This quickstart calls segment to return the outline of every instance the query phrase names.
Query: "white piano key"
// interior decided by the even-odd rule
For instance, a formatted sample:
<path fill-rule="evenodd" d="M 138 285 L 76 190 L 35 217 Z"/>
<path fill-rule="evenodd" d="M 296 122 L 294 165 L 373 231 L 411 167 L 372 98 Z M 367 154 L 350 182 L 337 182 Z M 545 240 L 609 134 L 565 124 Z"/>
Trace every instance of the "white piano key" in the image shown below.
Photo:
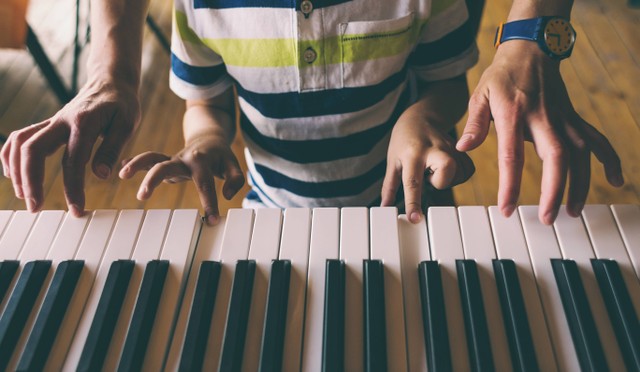
<path fill-rule="evenodd" d="M 385 308 L 387 346 L 387 361 L 389 370 L 396 371 L 407 371 L 407 353 L 404 314 L 404 303 L 402 283 L 402 275 L 397 220 L 397 209 L 393 207 L 377 207 L 370 209 L 371 230 L 370 228 L 371 242 L 370 255 L 372 259 L 378 259 L 382 260 L 384 267 Z"/>
<path fill-rule="evenodd" d="M 432 259 L 440 262 L 445 303 L 452 364 L 454 371 L 464 371 L 469 370 L 469 359 L 462 311 L 457 280 L 457 273 L 455 260 L 464 258 L 463 249 L 456 209 L 452 207 L 429 207 L 428 212 L 428 226 Z"/>
<path fill-rule="evenodd" d="M 65 213 L 62 211 L 56 211 L 50 210 L 40 212 L 25 243 L 19 259 L 23 262 L 45 258 L 51 246 Z"/>
<path fill-rule="evenodd" d="M 495 205 L 489 208 L 489 213 L 493 235 L 497 253 L 499 259 L 511 259 L 515 263 L 528 319 L 533 342 L 536 350 L 536 360 L 541 371 L 558 371 L 547 326 L 533 270 L 517 209 L 510 218 L 504 217 Z"/>
<path fill-rule="evenodd" d="M 10 220 L 14 213 L 13 211 L 7 210 L 0 210 L 0 239 L 2 238 L 5 228 Z"/>
<path fill-rule="evenodd" d="M 13 260 L 17 259 L 23 247 L 25 241 L 38 215 L 27 211 L 16 211 L 13 215 L 7 226 L 0 242 L 0 258 L 5 259 Z"/>
<path fill-rule="evenodd" d="M 420 285 L 419 287 L 417 267 L 419 263 L 426 260 L 430 260 L 430 252 L 426 224 L 425 220 L 415 224 L 411 223 L 404 214 L 398 217 L 398 228 L 401 264 L 402 264 L 402 279 L 404 295 L 405 321 L 405 326 L 407 341 L 408 366 L 410 371 L 427 371 L 427 358 L 425 345 L 424 330 L 421 308 Z"/>
<path fill-rule="evenodd" d="M 363 360 L 364 352 L 363 333 L 363 259 L 369 259 L 369 219 L 368 208 L 341 208 L 340 251 L 340 258 L 345 264 L 345 337 L 344 341 L 345 347 L 345 371 L 363 371 Z"/>
<path fill-rule="evenodd" d="M 609 207 L 605 205 L 587 205 L 583 210 L 583 218 L 597 258 L 615 260 L 619 266 L 633 304 L 637 315 L 640 314 L 640 283 L 634 271 L 632 264 Z"/>
<path fill-rule="evenodd" d="M 180 364 L 180 360 L 186 334 L 188 321 L 197 281 L 197 274 L 203 261 L 213 261 L 219 259 L 224 229 L 226 222 L 226 217 L 222 217 L 218 224 L 214 226 L 204 225 L 202 227 L 193 263 L 191 266 L 191 272 L 180 309 L 180 312 L 173 336 L 165 369 L 168 371 L 177 371 Z"/>
<path fill-rule="evenodd" d="M 640 280 L 640 205 L 612 205 L 611 208 L 631 261 L 635 270 L 636 275 Z"/>
<path fill-rule="evenodd" d="M 302 365 L 302 370 L 309 371 L 317 370 L 322 364 L 324 309 L 325 279 L 326 259 L 337 259 L 339 255 L 340 213 L 338 208 L 315 208 L 313 212 L 313 219 L 312 223 L 309 264 L 306 289 L 306 313 L 305 317 Z"/>
<path fill-rule="evenodd" d="M 46 365 L 48 370 L 60 370 L 74 335 L 88 296 L 91 289 L 107 243 L 117 214 L 116 210 L 99 210 L 94 212 L 76 254 L 73 258 L 77 260 L 84 260 L 85 264 L 71 301 Z"/>
<path fill-rule="evenodd" d="M 553 227 L 544 225 L 538 220 L 538 206 L 520 206 L 519 210 L 522 223 L 537 282 L 550 332 L 553 345 L 557 358 L 559 369 L 564 371 L 579 370 L 580 366 L 577 357 L 558 288 L 555 279 L 550 259 L 562 257 L 556 238 Z"/>
<path fill-rule="evenodd" d="M 248 258 L 256 261 L 256 268 L 252 293 L 252 297 L 244 351 L 244 359 L 242 365 L 242 371 L 257 371 L 259 367 L 262 336 L 265 316 L 269 280 L 271 271 L 271 262 L 278 257 L 281 231 L 282 211 L 278 209 L 265 209 L 257 209 Z"/>
<path fill-rule="evenodd" d="M 212 320 L 204 363 L 203 370 L 209 371 L 218 369 L 220 362 L 224 337 L 224 333 L 232 285 L 237 261 L 247 259 L 249 251 L 253 226 L 254 211 L 250 209 L 230 209 L 228 213 L 220 254 L 215 260 L 221 261 L 222 265 Z"/>
<path fill-rule="evenodd" d="M 194 209 L 173 210 L 169 226 L 159 259 L 169 261 L 169 267 L 160 301 L 149 342 L 144 360 L 143 370 L 152 371 L 158 371 L 162 369 L 164 358 L 169 346 L 170 334 L 179 310 L 178 302 L 180 294 L 184 288 L 197 239 L 201 221 L 198 211 Z"/>
<path fill-rule="evenodd" d="M 131 276 L 126 296 L 122 306 L 121 311 L 105 361 L 103 370 L 108 371 L 113 371 L 117 369 L 118 364 L 124 345 L 127 332 L 136 301 L 138 292 L 147 263 L 152 260 L 158 259 L 169 223 L 171 210 L 150 210 L 146 213 L 132 254 L 131 259 L 135 261 L 135 266 Z"/>
<path fill-rule="evenodd" d="M 141 210 L 125 210 L 119 213 L 112 235 L 106 248 L 105 253 L 97 273 L 95 281 L 90 293 L 76 332 L 64 363 L 63 370 L 68 371 L 72 371 L 76 369 L 92 323 L 98 303 L 104 287 L 111 263 L 119 259 L 129 259 L 131 255 L 142 221 L 145 212 Z"/>
<path fill-rule="evenodd" d="M 581 279 L 584 286 L 591 310 L 610 370 L 615 371 L 623 371 L 625 367 L 608 315 L 607 311 L 591 266 L 590 259 L 595 258 L 594 253 L 581 218 L 573 218 L 568 215 L 565 208 L 561 208 L 554 226 L 563 257 L 575 261 L 580 272 Z"/>
<path fill-rule="evenodd" d="M 480 206 L 459 207 L 458 211 L 465 258 L 476 261 L 480 282 L 488 329 L 491 342 L 491 349 L 496 370 L 501 371 L 512 371 L 511 356 L 506 352 L 509 348 L 497 289 L 492 260 L 496 258 L 490 225 L 485 208 Z"/>
<path fill-rule="evenodd" d="M 305 290 L 308 265 L 310 236 L 311 230 L 311 210 L 306 208 L 291 208 L 285 210 L 279 258 L 281 260 L 291 260 L 291 267 L 289 297 L 287 309 L 287 320 L 285 328 L 285 333 L 282 371 L 298 371 L 301 363 L 304 325 Z"/>

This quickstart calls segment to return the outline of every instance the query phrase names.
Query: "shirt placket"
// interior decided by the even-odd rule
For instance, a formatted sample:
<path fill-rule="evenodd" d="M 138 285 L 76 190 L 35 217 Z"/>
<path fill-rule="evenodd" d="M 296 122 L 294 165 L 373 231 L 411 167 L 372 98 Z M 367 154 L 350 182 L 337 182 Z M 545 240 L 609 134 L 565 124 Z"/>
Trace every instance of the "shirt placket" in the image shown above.
<path fill-rule="evenodd" d="M 314 0 L 298 0 L 296 3 L 296 8 L 298 55 L 298 68 L 300 87 L 300 92 L 326 89 L 326 63 L 324 43 L 324 32 L 322 12 L 321 9 L 316 9 Z M 316 3 L 320 0 L 315 0 Z"/>

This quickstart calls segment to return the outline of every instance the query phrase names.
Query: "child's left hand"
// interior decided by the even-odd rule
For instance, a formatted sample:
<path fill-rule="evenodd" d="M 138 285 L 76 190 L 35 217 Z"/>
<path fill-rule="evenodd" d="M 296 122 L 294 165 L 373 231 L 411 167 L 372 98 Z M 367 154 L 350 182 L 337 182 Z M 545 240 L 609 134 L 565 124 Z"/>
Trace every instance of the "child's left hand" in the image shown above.
<path fill-rule="evenodd" d="M 406 214 L 413 223 L 420 221 L 422 213 L 422 199 L 423 183 L 425 179 L 437 189 L 443 189 L 457 185 L 469 179 L 476 169 L 470 157 L 466 154 L 456 150 L 454 140 L 448 135 L 443 133 L 437 128 L 423 121 L 409 120 L 401 118 L 393 129 L 388 150 L 386 172 L 382 188 L 382 206 L 393 205 L 398 188 L 403 184 Z"/>

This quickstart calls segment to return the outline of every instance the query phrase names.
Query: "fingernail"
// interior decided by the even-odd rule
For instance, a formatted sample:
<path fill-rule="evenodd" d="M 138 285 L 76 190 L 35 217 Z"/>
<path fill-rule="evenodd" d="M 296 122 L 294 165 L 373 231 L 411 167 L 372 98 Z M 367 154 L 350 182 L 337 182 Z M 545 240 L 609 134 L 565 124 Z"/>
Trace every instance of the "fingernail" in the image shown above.
<path fill-rule="evenodd" d="M 462 144 L 466 143 L 472 140 L 473 140 L 474 136 L 470 134 L 466 134 L 462 136 L 458 142 Z"/>
<path fill-rule="evenodd" d="M 624 183 L 624 178 L 622 174 L 623 173 L 619 173 L 615 175 L 614 176 L 613 178 L 614 186 L 622 186 Z"/>
<path fill-rule="evenodd" d="M 513 204 L 509 204 L 505 206 L 502 211 L 504 215 L 509 216 L 511 216 L 515 210 L 516 206 Z"/>
<path fill-rule="evenodd" d="M 70 204 L 69 206 L 69 210 L 72 214 L 73 216 L 78 217 L 82 216 L 82 212 L 78 205 L 74 204 Z"/>
<path fill-rule="evenodd" d="M 416 223 L 420 221 L 421 219 L 421 214 L 418 212 L 415 211 L 410 214 L 410 221 L 414 223 Z"/>
<path fill-rule="evenodd" d="M 111 170 L 107 165 L 103 164 L 99 164 L 96 169 L 97 176 L 103 179 L 105 179 L 109 177 L 111 172 Z"/>
<path fill-rule="evenodd" d="M 6 178 L 10 178 L 9 171 L 7 167 L 3 167 L 3 173 Z"/>
<path fill-rule="evenodd" d="M 141 188 L 138 193 L 137 198 L 140 200 L 144 199 L 147 197 L 148 193 L 149 192 L 148 187 L 144 186 L 146 187 Z"/>
<path fill-rule="evenodd" d="M 209 225 L 216 225 L 219 221 L 219 216 L 213 215 L 208 215 L 207 217 L 207 221 Z"/>
<path fill-rule="evenodd" d="M 31 198 L 26 198 L 25 202 L 26 202 L 27 209 L 31 212 L 35 212 L 35 210 L 36 204 L 35 199 Z"/>

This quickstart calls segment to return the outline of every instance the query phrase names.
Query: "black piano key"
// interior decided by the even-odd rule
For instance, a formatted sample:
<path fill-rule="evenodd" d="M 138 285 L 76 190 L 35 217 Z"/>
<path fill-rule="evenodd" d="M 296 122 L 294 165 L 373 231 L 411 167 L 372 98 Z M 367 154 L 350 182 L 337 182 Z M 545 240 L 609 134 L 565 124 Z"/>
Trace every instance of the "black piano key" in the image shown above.
<path fill-rule="evenodd" d="M 515 263 L 511 260 L 499 259 L 501 260 L 493 260 L 493 265 L 506 332 L 508 339 L 512 363 L 514 371 L 531 372 L 539 371 L 534 345 L 529 324 L 525 305 L 518 277 Z"/>
<path fill-rule="evenodd" d="M 16 344 L 19 339 L 27 320 L 36 301 L 51 266 L 51 261 L 39 260 L 29 262 L 25 265 L 19 277 L 2 315 L 0 318 L 0 371 L 4 371 L 10 360 Z"/>
<path fill-rule="evenodd" d="M 578 268 L 574 260 L 551 259 L 551 263 L 563 306 L 565 314 L 570 330 L 574 345 L 582 371 L 607 371 L 608 367 L 587 298 L 580 276 Z"/>
<path fill-rule="evenodd" d="M 52 279 L 22 354 L 19 361 L 17 371 L 41 371 L 44 367 L 61 324 L 76 287 L 84 266 L 84 260 L 68 260 L 60 263 L 57 268 Z"/>
<path fill-rule="evenodd" d="M 200 267 L 188 321 L 179 367 L 179 371 L 183 372 L 194 371 L 199 371 L 202 369 L 215 303 L 218 285 L 222 266 L 220 262 L 212 261 L 203 261 Z"/>
<path fill-rule="evenodd" d="M 446 313 L 440 268 L 438 261 L 424 261 L 419 264 L 418 269 L 425 343 L 429 371 L 452 371 L 452 366 L 447 326 Z"/>
<path fill-rule="evenodd" d="M 224 336 L 219 372 L 235 372 L 241 370 L 245 340 L 252 295 L 256 264 L 254 260 L 239 260 L 236 265 L 236 269 L 232 287 L 229 309 Z"/>
<path fill-rule="evenodd" d="M 342 260 L 330 259 L 326 261 L 325 282 L 324 316 L 323 325 L 322 372 L 330 372 L 334 371 L 339 372 L 344 370 L 344 343 L 345 301 L 345 266 Z"/>
<path fill-rule="evenodd" d="M 101 369 L 107 353 L 127 291 L 133 270 L 135 264 L 133 260 L 118 260 L 113 262 L 110 266 L 103 290 L 100 297 L 80 358 L 77 368 L 78 371 L 96 371 Z"/>
<path fill-rule="evenodd" d="M 169 267 L 169 261 L 163 260 L 151 260 L 146 266 L 134 310 L 126 337 L 122 354 L 118 367 L 118 371 L 137 371 L 141 370 L 160 299 Z"/>
<path fill-rule="evenodd" d="M 284 346 L 284 341 L 289 292 L 290 280 L 291 264 L 290 260 L 273 260 L 271 268 L 271 273 L 269 282 L 263 335 L 259 369 L 262 372 L 274 372 L 281 371 Z"/>
<path fill-rule="evenodd" d="M 479 277 L 477 267 L 474 260 L 456 260 L 456 266 L 461 297 L 461 303 L 465 326 L 467 343 L 471 368 L 473 371 L 491 371 L 495 370 L 492 355 L 491 346 Z"/>
<path fill-rule="evenodd" d="M 364 337 L 365 369 L 367 372 L 382 371 L 387 371 L 386 331 L 385 308 L 384 283 L 384 268 L 381 260 L 363 260 L 364 302 Z"/>
<path fill-rule="evenodd" d="M 15 260 L 5 260 L 0 263 L 0 304 L 4 299 L 4 298 L 17 271 L 19 266 L 19 261 Z"/>
<path fill-rule="evenodd" d="M 592 259 L 591 262 L 597 280 L 612 324 L 615 335 L 621 350 L 625 365 L 629 371 L 640 371 L 640 323 L 636 314 L 627 288 L 618 265 L 616 261 L 605 259 Z"/>

